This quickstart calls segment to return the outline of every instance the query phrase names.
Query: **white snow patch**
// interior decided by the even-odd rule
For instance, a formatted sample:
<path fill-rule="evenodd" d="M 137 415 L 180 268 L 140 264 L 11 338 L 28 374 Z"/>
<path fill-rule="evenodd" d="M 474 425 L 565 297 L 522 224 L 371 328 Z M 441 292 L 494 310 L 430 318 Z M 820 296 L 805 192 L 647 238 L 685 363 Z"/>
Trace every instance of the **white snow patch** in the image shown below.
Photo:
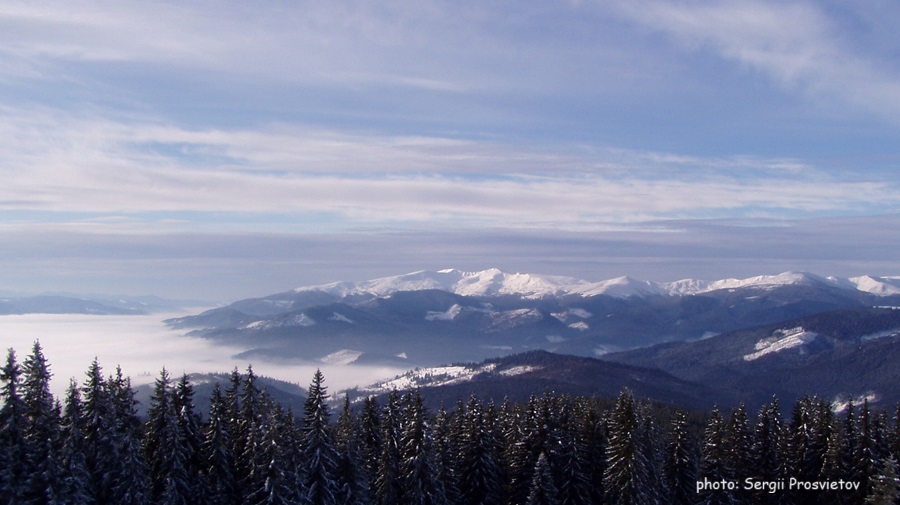
<path fill-rule="evenodd" d="M 395 356 L 402 359 L 408 359 L 407 353 L 403 352 L 400 353 Z"/>
<path fill-rule="evenodd" d="M 580 321 L 579 322 L 573 323 L 568 325 L 568 327 L 574 329 L 582 331 L 585 331 L 591 328 L 590 327 L 586 322 Z"/>
<path fill-rule="evenodd" d="M 491 314 L 492 322 L 491 327 L 494 329 L 508 329 L 542 320 L 543 316 L 539 310 L 535 309 L 518 309 L 514 310 L 501 312 Z"/>
<path fill-rule="evenodd" d="M 388 381 L 381 382 L 364 390 L 368 392 L 385 392 L 393 390 L 405 390 L 420 387 L 431 387 L 451 385 L 470 381 L 477 374 L 493 371 L 497 365 L 492 363 L 481 366 L 472 366 L 456 365 L 422 368 L 418 368 Z"/>
<path fill-rule="evenodd" d="M 363 354 L 362 352 L 348 349 L 343 349 L 330 354 L 320 359 L 321 362 L 332 365 L 348 365 L 354 362 Z"/>
<path fill-rule="evenodd" d="M 425 317 L 426 320 L 431 321 L 441 320 L 442 321 L 449 321 L 453 320 L 460 314 L 463 309 L 459 304 L 454 304 L 447 310 L 443 312 L 432 311 L 428 311 Z"/>
<path fill-rule="evenodd" d="M 244 325 L 242 329 L 261 329 L 265 327 L 267 322 L 263 320 L 259 321 L 257 321 Z"/>
<path fill-rule="evenodd" d="M 578 308 L 571 308 L 566 311 L 570 314 L 584 319 L 590 318 L 594 315 L 588 311 L 584 309 Z"/>
<path fill-rule="evenodd" d="M 557 335 L 548 335 L 544 337 L 546 338 L 546 340 L 550 343 L 561 343 L 567 340 L 567 339 L 561 336 Z"/>
<path fill-rule="evenodd" d="M 711 331 L 707 331 L 703 333 L 703 334 L 700 338 L 700 340 L 704 340 L 715 337 L 716 336 L 720 333 Z"/>
<path fill-rule="evenodd" d="M 748 354 L 743 357 L 745 361 L 751 361 L 768 354 L 774 353 L 808 344 L 816 339 L 819 335 L 816 333 L 807 331 L 800 327 L 783 330 L 776 330 L 771 337 L 766 338 L 756 343 L 754 347 L 756 352 Z"/>
<path fill-rule="evenodd" d="M 594 347 L 593 351 L 594 355 L 598 356 L 602 356 L 607 354 L 620 351 L 622 349 L 616 346 L 601 345 L 603 346 Z"/>
<path fill-rule="evenodd" d="M 355 324 L 355 322 L 342 314 L 333 311 L 333 315 L 328 318 L 328 320 L 333 321 L 343 322 L 351 324 Z"/>
<path fill-rule="evenodd" d="M 245 329 L 260 330 L 276 328 L 297 326 L 308 327 L 317 324 L 315 320 L 311 318 L 304 313 L 300 313 L 288 318 L 284 320 L 262 320 L 247 324 L 243 328 Z"/>
<path fill-rule="evenodd" d="M 573 308 L 562 312 L 550 313 L 553 317 L 564 323 L 568 323 L 570 321 L 574 318 L 582 319 L 586 319 L 592 317 L 591 313 L 583 309 Z"/>
<path fill-rule="evenodd" d="M 306 327 L 312 326 L 316 324 L 316 321 L 309 317 L 305 313 L 301 313 L 287 320 L 285 325 L 301 326 Z"/>
<path fill-rule="evenodd" d="M 528 365 L 521 365 L 497 372 L 498 375 L 507 376 L 515 376 L 534 371 L 541 370 L 543 367 Z"/>
<path fill-rule="evenodd" d="M 900 328 L 896 328 L 894 329 L 886 330 L 866 335 L 861 337 L 861 341 L 865 341 L 882 338 L 891 337 L 896 337 L 900 336 Z"/>
<path fill-rule="evenodd" d="M 858 406 L 867 401 L 871 404 L 880 400 L 881 395 L 874 391 L 869 391 L 864 394 L 851 396 L 841 395 L 836 396 L 832 402 L 832 410 L 836 413 L 841 413 L 847 410 L 851 399 L 854 405 Z"/>

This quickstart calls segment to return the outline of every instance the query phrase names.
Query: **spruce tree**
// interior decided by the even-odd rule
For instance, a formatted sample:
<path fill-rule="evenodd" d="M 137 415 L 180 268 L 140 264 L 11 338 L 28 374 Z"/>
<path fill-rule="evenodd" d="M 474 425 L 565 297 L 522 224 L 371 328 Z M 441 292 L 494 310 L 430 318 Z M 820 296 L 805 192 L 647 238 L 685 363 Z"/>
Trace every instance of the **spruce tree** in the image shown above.
<path fill-rule="evenodd" d="M 570 405 L 566 404 L 562 408 L 560 425 L 555 440 L 553 454 L 556 470 L 554 474 L 555 480 L 558 484 L 559 503 L 563 505 L 587 505 L 593 503 L 590 486 L 587 449 L 581 437 L 576 417 L 572 412 Z"/>
<path fill-rule="evenodd" d="M 696 464 L 696 450 L 691 437 L 687 429 L 686 412 L 678 408 L 672 421 L 669 438 L 663 470 L 666 487 L 669 491 L 668 502 L 674 505 L 689 505 L 694 503 L 696 496 L 697 469 Z"/>
<path fill-rule="evenodd" d="M 203 437 L 200 414 L 196 412 L 193 400 L 193 387 L 187 374 L 182 374 L 182 376 L 172 390 L 172 404 L 178 421 L 177 425 L 180 432 L 179 440 L 183 440 L 185 464 L 185 472 L 187 476 L 187 490 L 192 505 L 204 505 L 210 492 L 205 485 L 205 481 L 202 477 L 203 469 Z"/>
<path fill-rule="evenodd" d="M 0 372 L 0 404 L 0 474 L 0 503 L 19 505 L 25 503 L 28 474 L 27 456 L 29 451 L 26 438 L 26 408 L 19 391 L 21 384 L 21 371 L 13 349 L 9 349 L 6 362 Z"/>
<path fill-rule="evenodd" d="M 138 505 L 147 503 L 149 496 L 149 479 L 147 466 L 143 456 L 142 443 L 142 424 L 137 412 L 137 403 L 130 379 L 123 376 L 121 367 L 117 367 L 116 375 L 108 380 L 108 386 L 113 403 L 116 423 L 116 438 L 117 452 L 120 456 L 120 464 L 118 474 L 118 479 L 112 494 L 114 502 L 121 505 Z"/>
<path fill-rule="evenodd" d="M 148 465 L 151 488 L 151 503 L 171 505 L 189 505 L 194 494 L 191 479 L 187 468 L 189 453 L 188 444 L 181 428 L 176 410 L 170 377 L 167 370 L 163 369 L 155 384 L 146 422 L 146 435 L 144 447 L 145 455 Z"/>
<path fill-rule="evenodd" d="M 434 461 L 432 432 L 427 422 L 427 415 L 420 392 L 416 392 L 409 395 L 403 412 L 404 420 L 400 442 L 401 456 L 401 476 L 403 488 L 404 503 L 412 505 L 446 505 L 447 501 L 444 492 L 443 483 L 439 480 Z"/>
<path fill-rule="evenodd" d="M 551 421 L 549 417 L 550 408 L 546 396 L 540 399 L 532 395 L 525 407 L 525 413 L 513 436 L 513 442 L 508 448 L 509 476 L 509 489 L 508 498 L 513 503 L 521 503 L 525 501 L 530 489 L 537 460 L 541 453 L 549 452 L 548 442 L 551 429 Z"/>
<path fill-rule="evenodd" d="M 203 450 L 204 464 L 204 474 L 206 478 L 206 486 L 209 491 L 210 503 L 220 505 L 238 505 L 239 501 L 235 483 L 234 470 L 234 456 L 232 452 L 233 443 L 231 435 L 229 419 L 229 410 L 221 391 L 220 385 L 216 383 L 213 390 L 208 420 L 205 431 Z"/>
<path fill-rule="evenodd" d="M 362 473 L 365 478 L 368 489 L 367 495 L 374 498 L 377 493 L 376 481 L 379 470 L 382 447 L 381 416 L 379 407 L 374 396 L 364 398 L 360 419 L 360 450 L 362 461 Z"/>
<path fill-rule="evenodd" d="M 554 482 L 548 459 L 543 452 L 538 457 L 525 505 L 558 505 L 559 503 L 557 495 L 558 491 Z"/>
<path fill-rule="evenodd" d="M 502 472 L 498 459 L 500 450 L 499 443 L 490 423 L 490 419 L 484 411 L 481 403 L 475 395 L 471 395 L 465 411 L 462 415 L 463 421 L 459 443 L 459 490 L 462 504 L 502 504 L 502 491 L 503 487 Z"/>
<path fill-rule="evenodd" d="M 590 490 L 591 503 L 604 503 L 604 487 L 603 478 L 606 466 L 605 454 L 606 448 L 604 421 L 595 409 L 590 406 L 585 401 L 580 408 L 579 423 L 579 436 L 585 449 L 585 455 L 586 475 Z"/>
<path fill-rule="evenodd" d="M 92 502 L 89 493 L 89 476 L 86 465 L 86 443 L 83 435 L 84 431 L 84 422 L 80 391 L 77 382 L 72 378 L 66 395 L 64 411 L 60 427 L 62 441 L 60 451 L 60 456 L 62 476 L 61 481 L 62 494 L 67 498 L 63 501 L 67 505 L 86 505 Z"/>
<path fill-rule="evenodd" d="M 361 443 L 352 413 L 349 395 L 344 398 L 343 407 L 339 416 L 335 433 L 335 447 L 338 454 L 338 489 L 337 498 L 340 503 L 350 505 L 361 505 L 369 503 L 371 499 L 369 492 L 369 480 L 362 457 Z"/>
<path fill-rule="evenodd" d="M 266 410 L 267 416 L 262 428 L 262 444 L 260 448 L 262 467 L 256 470 L 262 477 L 263 486 L 252 492 L 246 501 L 247 505 L 285 505 L 297 503 L 301 497 L 299 490 L 290 476 L 287 462 L 289 458 L 284 444 L 282 420 L 280 418 L 279 406 L 270 405 Z"/>
<path fill-rule="evenodd" d="M 86 443 L 86 462 L 89 475 L 89 492 L 97 505 L 105 505 L 115 500 L 114 491 L 118 484 L 121 470 L 120 463 L 122 456 L 119 452 L 119 448 L 115 408 L 108 384 L 104 378 L 99 363 L 95 357 L 87 372 L 87 379 L 82 388 L 83 398 L 84 432 Z"/>
<path fill-rule="evenodd" d="M 704 433 L 703 444 L 701 448 L 700 472 L 699 476 L 702 481 L 716 483 L 733 481 L 733 473 L 728 464 L 726 441 L 726 425 L 717 407 L 715 407 L 711 413 Z M 707 489 L 700 493 L 701 503 L 705 505 L 724 505 L 734 503 L 734 493 L 723 487 L 716 489 Z"/>
<path fill-rule="evenodd" d="M 403 490 L 401 476 L 401 456 L 400 441 L 401 427 L 399 395 L 395 389 L 388 396 L 381 420 L 381 452 L 379 456 L 379 464 L 375 481 L 376 501 L 377 505 L 395 505 L 403 503 Z"/>
<path fill-rule="evenodd" d="M 338 455 L 335 449 L 329 426 L 330 414 L 327 402 L 328 398 L 327 389 L 324 385 L 324 377 L 320 370 L 317 370 L 309 387 L 308 397 L 304 405 L 304 414 L 301 435 L 300 456 L 303 466 L 301 474 L 303 479 L 302 492 L 304 496 L 304 502 L 313 505 L 329 505 L 337 503 L 338 481 L 337 469 Z"/>
<path fill-rule="evenodd" d="M 241 453 L 235 453 L 238 460 L 236 466 L 237 470 L 236 479 L 242 493 L 242 501 L 247 502 L 266 484 L 263 469 L 267 466 L 265 444 L 265 424 L 267 419 L 266 404 L 263 400 L 263 393 L 256 384 L 257 379 L 252 367 L 248 365 L 247 374 L 243 378 L 241 389 L 237 438 Z"/>
<path fill-rule="evenodd" d="M 243 462 L 243 456 L 246 443 L 242 437 L 242 407 L 240 403 L 242 392 L 243 378 L 235 367 L 229 377 L 229 382 L 223 396 L 224 404 L 223 415 L 226 421 L 229 438 L 231 442 L 229 449 L 232 461 L 231 473 L 233 477 L 234 497 L 226 503 L 239 505 L 244 495 L 242 484 L 246 478 L 247 469 Z"/>
<path fill-rule="evenodd" d="M 26 420 L 24 434 L 28 448 L 27 458 L 28 468 L 26 499 L 29 504 L 42 505 L 55 502 L 62 498 L 59 486 L 59 462 L 57 456 L 57 448 L 59 441 L 59 417 L 55 407 L 55 402 L 49 387 L 51 375 L 39 342 L 35 342 L 31 353 L 23 363 L 22 371 L 24 376 L 22 398 L 26 413 Z"/>
<path fill-rule="evenodd" d="M 460 458 L 456 450 L 457 444 L 453 435 L 451 415 L 446 410 L 442 404 L 434 417 L 433 433 L 436 470 L 440 481 L 444 484 L 445 494 L 449 503 L 455 505 L 461 502 L 457 475 Z"/>
<path fill-rule="evenodd" d="M 753 441 L 745 406 L 742 401 L 738 407 L 733 410 L 726 426 L 725 441 L 726 448 L 725 453 L 726 466 L 731 469 L 733 479 L 740 484 L 734 492 L 735 504 L 750 504 L 751 498 L 750 490 L 746 490 L 743 485 L 746 479 L 752 476 L 752 447 Z"/>
<path fill-rule="evenodd" d="M 656 497 L 656 484 L 653 480 L 652 461 L 648 456 L 647 447 L 643 444 L 641 432 L 642 425 L 634 399 L 630 391 L 626 388 L 621 393 L 608 421 L 608 438 L 606 455 L 607 465 L 604 477 L 604 486 L 607 500 L 617 504 L 630 505 L 653 503 Z"/>
<path fill-rule="evenodd" d="M 836 482 L 842 480 L 846 481 L 850 479 L 850 475 L 848 470 L 851 463 L 851 456 L 849 452 L 849 446 L 846 440 L 845 430 L 835 427 L 831 432 L 827 442 L 826 451 L 823 458 L 823 465 L 818 478 L 822 480 Z M 821 497 L 823 502 L 840 505 L 848 502 L 848 493 L 844 491 L 827 490 L 823 492 Z"/>
<path fill-rule="evenodd" d="M 860 487 L 855 496 L 860 501 L 870 495 L 871 487 L 876 484 L 883 470 L 883 452 L 879 446 L 881 438 L 875 416 L 870 407 L 866 398 L 858 414 L 857 427 L 858 436 L 853 457 L 854 463 L 851 470 L 852 478 L 860 483 Z"/>
<path fill-rule="evenodd" d="M 753 439 L 752 452 L 752 476 L 756 481 L 773 482 L 783 478 L 779 470 L 783 467 L 781 454 L 778 449 L 782 445 L 783 431 L 777 399 L 773 398 L 772 402 L 761 407 L 758 415 Z"/>
<path fill-rule="evenodd" d="M 896 461 L 891 456 L 882 464 L 882 469 L 868 484 L 868 493 L 865 499 L 865 505 L 895 505 L 900 499 L 900 479 L 898 479 L 898 466 Z"/>

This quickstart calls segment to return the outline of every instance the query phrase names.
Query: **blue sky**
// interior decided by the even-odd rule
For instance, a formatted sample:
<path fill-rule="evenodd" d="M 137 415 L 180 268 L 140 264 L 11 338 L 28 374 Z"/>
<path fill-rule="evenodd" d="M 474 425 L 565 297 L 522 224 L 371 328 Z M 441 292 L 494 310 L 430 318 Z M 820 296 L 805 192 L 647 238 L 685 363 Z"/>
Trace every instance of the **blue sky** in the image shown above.
<path fill-rule="evenodd" d="M 423 0 L 383 2 L 3 2 L 0 17 L 0 292 L 74 291 L 228 299 L 265 294 L 311 283 L 363 279 L 421 269 L 488 267 L 599 279 L 625 275 L 654 280 L 736 277 L 803 269 L 825 275 L 900 275 L 900 40 L 895 35 L 900 6 L 891 1 L 845 2 L 544 1 L 459 3 Z"/>

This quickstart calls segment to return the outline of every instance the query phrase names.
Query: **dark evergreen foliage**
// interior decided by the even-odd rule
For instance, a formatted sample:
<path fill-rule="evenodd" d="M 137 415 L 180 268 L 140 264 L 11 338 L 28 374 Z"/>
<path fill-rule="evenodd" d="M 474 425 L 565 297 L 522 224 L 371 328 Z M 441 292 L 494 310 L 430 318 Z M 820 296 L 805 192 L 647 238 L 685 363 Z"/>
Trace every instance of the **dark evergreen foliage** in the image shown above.
<path fill-rule="evenodd" d="M 381 448 L 377 473 L 375 481 L 375 489 L 376 503 L 380 505 L 395 505 L 403 503 L 403 485 L 401 475 L 401 444 L 400 440 L 401 428 L 401 413 L 399 393 L 393 390 L 388 398 L 380 423 L 381 427 Z"/>
<path fill-rule="evenodd" d="M 784 503 L 897 504 L 900 491 L 897 468 L 900 425 L 864 400 L 837 414 L 829 402 L 807 397 L 793 403 L 788 421 L 782 418 L 776 398 L 761 408 L 753 426 L 742 404 L 725 417 L 717 408 L 709 413 L 689 413 L 641 401 L 624 389 L 618 399 L 576 398 L 547 392 L 522 404 L 506 402 L 498 409 L 473 395 L 450 412 L 442 408 L 431 416 L 419 392 L 392 392 L 382 409 L 369 397 L 356 409 L 346 398 L 336 424 L 331 422 L 329 398 L 321 371 L 314 375 L 301 422 L 257 386 L 252 368 L 243 377 L 235 370 L 225 391 L 215 386 L 205 422 L 194 407 L 193 388 L 187 375 L 174 384 L 165 369 L 156 381 L 146 420 L 138 420 L 134 391 L 121 370 L 105 378 L 98 362 L 92 363 L 82 386 L 73 381 L 61 406 L 49 393 L 49 367 L 38 344 L 20 367 L 12 350 L 0 372 L 0 504 L 207 504 L 212 505 L 273 504 L 529 504 Z M 811 482 L 849 483 L 856 488 L 809 491 L 786 488 L 791 478 Z M 783 483 L 779 490 L 744 489 L 746 482 Z M 698 490 L 703 481 L 733 484 Z"/>
<path fill-rule="evenodd" d="M 691 505 L 696 499 L 696 492 L 697 472 L 696 463 L 697 459 L 696 450 L 687 427 L 686 414 L 684 410 L 679 409 L 672 420 L 668 444 L 666 449 L 664 467 L 664 474 L 665 484 L 668 491 L 668 503 L 675 505 Z"/>
<path fill-rule="evenodd" d="M 221 387 L 216 383 L 213 391 L 202 451 L 204 462 L 204 470 L 210 503 L 218 505 L 237 505 L 237 489 L 235 483 L 233 445 L 230 418 L 230 409 L 221 391 Z"/>
<path fill-rule="evenodd" d="M 114 490 L 120 476 L 121 468 L 120 464 L 121 456 L 119 448 L 114 402 L 106 380 L 103 376 L 99 362 L 95 359 L 87 371 L 87 380 L 82 387 L 83 401 L 83 433 L 86 443 L 85 461 L 89 479 L 88 484 L 88 491 L 94 502 L 98 505 L 113 503 L 115 499 Z"/>
<path fill-rule="evenodd" d="M 525 505 L 557 505 L 560 503 L 557 497 L 558 491 L 551 473 L 549 463 L 545 454 L 541 453 L 538 458 L 535 468 L 527 499 Z"/>
<path fill-rule="evenodd" d="M 323 383 L 324 377 L 320 370 L 317 370 L 310 385 L 308 398 L 304 406 L 304 412 L 300 448 L 303 503 L 314 505 L 328 505 L 337 504 L 339 488 L 338 477 L 338 454 L 335 448 L 329 423 L 330 419 L 327 390 Z"/>
<path fill-rule="evenodd" d="M 401 474 L 404 503 L 412 505 L 447 505 L 443 483 L 439 480 L 434 459 L 433 436 L 420 392 L 416 391 L 405 396 L 404 420 L 400 442 L 401 458 Z"/>
<path fill-rule="evenodd" d="M 60 429 L 62 442 L 60 452 L 60 465 L 63 476 L 60 484 L 64 498 L 63 503 L 74 505 L 84 505 L 90 503 L 89 491 L 87 487 L 89 478 L 87 471 L 85 456 L 87 452 L 86 443 L 83 437 L 84 423 L 80 391 L 76 382 L 73 378 L 68 389 L 62 418 L 60 424 Z"/>
<path fill-rule="evenodd" d="M 624 388 L 608 420 L 607 468 L 604 477 L 604 487 L 608 501 L 619 504 L 642 504 L 655 503 L 656 484 L 653 480 L 652 466 L 654 462 L 650 450 L 645 444 L 647 440 L 640 432 L 647 428 L 639 417 L 639 411 L 630 391 Z"/>
<path fill-rule="evenodd" d="M 22 396 L 26 417 L 24 436 L 28 451 L 25 455 L 27 464 L 27 482 L 25 482 L 25 503 L 40 505 L 55 503 L 61 498 L 63 491 L 59 485 L 62 473 L 57 455 L 59 440 L 59 421 L 54 399 L 49 386 L 51 375 L 39 343 L 35 342 L 31 354 L 23 361 L 22 371 L 24 376 Z"/>
<path fill-rule="evenodd" d="M 21 384 L 21 372 L 14 349 L 9 349 L 5 364 L 0 372 L 0 381 L 4 382 L 0 390 L 0 401 L 4 402 L 0 410 L 0 503 L 15 505 L 25 503 L 29 470 L 26 458 L 29 450 L 26 439 L 26 408 L 19 391 Z"/>

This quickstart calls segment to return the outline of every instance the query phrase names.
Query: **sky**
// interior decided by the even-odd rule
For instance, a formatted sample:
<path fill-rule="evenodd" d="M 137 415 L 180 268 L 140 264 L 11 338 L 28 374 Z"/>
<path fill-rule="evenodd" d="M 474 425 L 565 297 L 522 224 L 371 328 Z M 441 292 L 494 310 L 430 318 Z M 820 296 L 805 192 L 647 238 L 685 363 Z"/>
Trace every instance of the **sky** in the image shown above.
<path fill-rule="evenodd" d="M 305 285 L 372 278 L 425 269 L 500 270 L 574 276 L 594 281 L 625 275 L 654 281 L 746 277 L 800 269 L 822 275 L 900 275 L 900 38 L 896 37 L 900 3 L 885 1 L 529 1 L 284 1 L 248 2 L 14 1 L 0 3 L 0 293 L 50 292 L 126 294 L 222 301 L 265 295 Z"/>

